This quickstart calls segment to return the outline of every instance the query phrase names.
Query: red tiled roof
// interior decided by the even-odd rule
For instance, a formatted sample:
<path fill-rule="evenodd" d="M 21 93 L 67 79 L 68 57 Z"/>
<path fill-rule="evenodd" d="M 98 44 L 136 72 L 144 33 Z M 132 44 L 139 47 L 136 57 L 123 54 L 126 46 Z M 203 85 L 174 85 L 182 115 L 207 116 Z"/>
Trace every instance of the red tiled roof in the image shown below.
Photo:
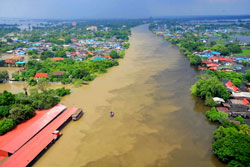
<path fill-rule="evenodd" d="M 242 101 L 242 102 L 244 105 L 248 105 L 249 103 L 249 102 L 245 97 Z"/>
<path fill-rule="evenodd" d="M 225 57 L 221 57 L 220 56 L 219 61 L 234 61 L 234 60 L 227 57 L 223 58 Z"/>
<path fill-rule="evenodd" d="M 235 85 L 230 81 L 228 81 L 225 85 L 227 86 L 225 87 L 231 87 Z"/>
<path fill-rule="evenodd" d="M 113 58 L 109 55 L 105 55 L 104 58 L 110 59 Z"/>
<path fill-rule="evenodd" d="M 35 77 L 33 78 L 38 78 L 45 77 L 45 79 L 48 75 L 48 73 L 36 73 Z"/>
<path fill-rule="evenodd" d="M 47 145 L 53 141 L 56 136 L 53 132 L 62 126 L 71 116 L 77 109 L 78 108 L 69 108 L 61 114 L 50 123 L 35 136 L 30 140 L 22 147 L 5 161 L 1 166 L 5 167 L 9 166 L 12 167 L 19 167 L 28 166 L 32 160 L 34 160 L 41 151 L 46 148 Z"/>
<path fill-rule="evenodd" d="M 219 58 L 215 56 L 208 58 L 211 60 L 218 60 Z"/>
<path fill-rule="evenodd" d="M 239 88 L 235 86 L 230 87 L 235 91 L 239 91 Z"/>
<path fill-rule="evenodd" d="M 218 68 L 216 67 L 211 67 L 208 69 L 213 70 L 218 70 Z"/>
<path fill-rule="evenodd" d="M 40 114 L 23 123 L 18 125 L 16 128 L 2 136 L 0 138 L 1 143 L 0 144 L 0 150 L 6 152 L 13 153 L 16 151 L 28 141 L 49 123 L 64 110 L 66 109 L 66 106 L 59 104 L 54 107 L 48 110 L 45 110 Z M 36 112 L 40 112 L 42 111 L 38 111 Z"/>
<path fill-rule="evenodd" d="M 218 67 L 220 65 L 216 64 L 207 64 L 207 67 Z"/>
<path fill-rule="evenodd" d="M 60 57 L 56 57 L 51 59 L 54 61 L 57 61 L 64 60 L 64 58 Z"/>
<path fill-rule="evenodd" d="M 15 61 L 9 60 L 5 60 L 5 63 L 15 63 Z"/>
<path fill-rule="evenodd" d="M 209 64 L 213 62 L 210 60 L 204 60 L 203 58 L 202 63 L 205 64 Z"/>

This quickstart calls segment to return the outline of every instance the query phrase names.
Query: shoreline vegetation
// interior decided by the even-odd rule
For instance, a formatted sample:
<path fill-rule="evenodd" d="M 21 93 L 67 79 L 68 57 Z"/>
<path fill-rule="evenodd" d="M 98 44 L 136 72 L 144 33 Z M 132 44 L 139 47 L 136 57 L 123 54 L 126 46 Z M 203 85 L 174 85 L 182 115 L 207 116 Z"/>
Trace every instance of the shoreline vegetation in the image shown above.
<path fill-rule="evenodd" d="M 206 106 L 212 107 L 206 114 L 207 118 L 218 125 L 218 129 L 215 130 L 213 136 L 214 140 L 212 147 L 213 152 L 220 161 L 226 164 L 230 167 L 243 167 L 250 166 L 250 126 L 245 123 L 245 119 L 239 115 L 233 118 L 226 107 L 215 107 L 217 106 L 221 106 L 223 101 L 225 105 L 230 105 L 226 103 L 234 92 L 229 90 L 230 86 L 226 87 L 225 84 L 233 83 L 231 86 L 239 87 L 246 90 L 245 85 L 249 82 L 250 70 L 246 69 L 244 73 L 231 70 L 219 70 L 218 63 L 209 57 L 222 57 L 225 59 L 232 59 L 233 55 L 240 55 L 244 47 L 240 46 L 240 41 L 232 43 L 218 44 L 214 41 L 208 42 L 210 33 L 206 33 L 206 29 L 213 30 L 213 26 L 217 29 L 229 28 L 231 26 L 207 25 L 184 25 L 177 22 L 170 22 L 164 21 L 166 22 L 151 24 L 149 28 L 155 34 L 162 37 L 173 45 L 177 45 L 181 53 L 187 57 L 191 65 L 202 69 L 207 67 L 203 67 L 205 61 L 211 61 L 210 64 L 214 63 L 217 68 L 211 68 L 201 72 L 202 74 L 198 76 L 199 80 L 191 87 L 191 93 L 203 99 Z M 214 33 L 218 36 L 227 36 L 227 33 Z M 248 67 L 248 61 L 241 61 L 244 67 Z M 222 108 L 226 111 L 217 110 Z M 208 55 L 213 52 L 214 52 L 214 55 Z M 214 99 L 216 98 L 220 100 L 219 102 Z M 248 51 L 243 51 L 243 53 L 248 53 Z M 203 57 L 199 55 L 207 55 Z M 247 35 L 250 32 L 246 32 Z"/>
<path fill-rule="evenodd" d="M 38 85 L 38 88 L 31 89 L 28 94 L 27 89 L 24 89 L 24 94 L 23 92 L 16 94 L 12 94 L 12 93 L 5 90 L 5 91 L 0 94 L 0 136 L 3 135 L 14 128 L 19 124 L 31 118 L 36 115 L 35 111 L 38 110 L 43 110 L 48 109 L 54 106 L 60 102 L 61 97 L 70 94 L 70 89 L 65 89 L 64 87 L 56 89 L 46 89 L 48 82 L 45 80 L 41 79 Z"/>

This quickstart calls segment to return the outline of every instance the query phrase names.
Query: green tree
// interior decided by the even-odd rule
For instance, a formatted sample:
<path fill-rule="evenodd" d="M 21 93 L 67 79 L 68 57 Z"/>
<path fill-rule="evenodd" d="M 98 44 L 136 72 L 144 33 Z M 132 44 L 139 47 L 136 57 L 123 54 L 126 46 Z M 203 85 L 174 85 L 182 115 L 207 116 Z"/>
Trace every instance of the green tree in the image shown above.
<path fill-rule="evenodd" d="M 120 58 L 119 57 L 119 53 L 118 55 L 117 51 L 113 50 L 110 51 L 110 56 L 114 59 Z"/>
<path fill-rule="evenodd" d="M 240 45 L 231 43 L 231 44 L 226 45 L 227 48 L 230 53 L 235 53 L 233 54 L 242 53 L 242 50 Z"/>
<path fill-rule="evenodd" d="M 9 110 L 12 108 L 9 106 L 0 106 L 0 119 L 4 118 L 2 117 L 7 117 L 9 114 Z"/>
<path fill-rule="evenodd" d="M 44 109 L 48 109 L 54 106 L 59 103 L 60 99 L 56 94 L 55 91 L 51 90 L 53 91 L 47 91 L 45 90 L 44 92 L 40 93 L 36 90 L 32 90 L 31 92 L 30 90 L 30 101 L 32 102 L 31 106 L 32 106 L 36 109 L 40 110 Z"/>
<path fill-rule="evenodd" d="M 49 86 L 49 82 L 48 79 L 44 78 L 39 78 L 37 82 L 37 85 L 38 89 L 44 92 L 47 88 Z"/>
<path fill-rule="evenodd" d="M 200 57 L 198 56 L 194 56 L 192 55 L 189 59 L 191 65 L 201 65 L 202 61 Z"/>
<path fill-rule="evenodd" d="M 212 77 L 208 79 L 201 79 L 196 82 L 192 87 L 191 90 L 192 94 L 193 94 L 204 99 L 207 97 L 220 97 L 226 100 L 227 99 L 229 98 L 229 94 L 226 89 L 224 85 L 215 77 Z"/>
<path fill-rule="evenodd" d="M 237 121 L 238 121 L 242 124 L 244 124 L 245 123 L 244 118 L 243 118 L 240 116 L 237 117 L 233 119 Z"/>
<path fill-rule="evenodd" d="M 220 52 L 221 54 L 225 56 L 229 55 L 229 51 L 228 48 L 224 45 L 223 45 L 217 44 L 219 45 L 215 45 L 211 48 L 212 50 Z"/>
<path fill-rule="evenodd" d="M 0 120 L 0 135 L 2 135 L 9 131 L 15 127 L 15 123 L 14 120 L 10 119 L 2 119 L 4 120 Z"/>
<path fill-rule="evenodd" d="M 4 91 L 1 95 L 0 93 L 0 105 L 10 105 L 15 103 L 15 95 L 5 90 Z"/>
<path fill-rule="evenodd" d="M 241 124 L 240 127 L 240 133 L 250 136 L 250 126 L 246 124 Z"/>
<path fill-rule="evenodd" d="M 4 82 L 4 81 L 9 79 L 9 76 L 8 71 L 0 71 L 0 83 Z"/>
<path fill-rule="evenodd" d="M 235 86 L 240 86 L 240 85 L 242 82 L 243 81 L 237 78 L 234 78 L 232 81 Z"/>
<path fill-rule="evenodd" d="M 237 166 L 240 167 L 245 167 L 250 166 L 250 137 L 239 133 L 233 133 L 231 134 L 226 136 L 220 139 L 216 140 L 213 144 L 213 151 L 214 153 L 222 162 L 227 163 L 229 167 Z"/>
<path fill-rule="evenodd" d="M 229 122 L 228 119 L 228 114 L 222 112 L 218 112 L 214 107 L 212 109 L 206 112 L 206 115 L 210 121 L 214 122 L 218 122 L 222 124 L 227 123 L 225 122 Z"/>
<path fill-rule="evenodd" d="M 246 77 L 247 81 L 250 81 L 250 70 L 247 70 L 245 74 L 245 79 Z"/>
<path fill-rule="evenodd" d="M 65 59 L 66 56 L 66 52 L 63 50 L 57 50 L 55 53 L 55 57 L 64 57 Z"/>
<path fill-rule="evenodd" d="M 9 118 L 13 119 L 16 124 L 18 124 L 25 120 L 27 120 L 34 116 L 35 115 L 35 111 L 34 108 L 29 105 L 15 104 L 9 112 L 10 114 L 9 113 Z"/>
<path fill-rule="evenodd" d="M 47 60 L 45 59 L 50 58 L 54 57 L 54 53 L 50 51 L 45 51 L 44 53 L 43 51 L 40 58 L 43 60 Z"/>
<path fill-rule="evenodd" d="M 32 78 L 28 79 L 28 84 L 31 86 L 35 86 L 37 83 L 36 79 Z"/>
<path fill-rule="evenodd" d="M 210 47 L 214 47 L 212 46 L 216 45 L 216 41 L 211 41 L 210 43 Z"/>
<path fill-rule="evenodd" d="M 57 95 L 61 97 L 66 95 L 70 94 L 70 89 L 65 89 L 65 87 L 61 88 L 59 88 L 55 90 Z"/>

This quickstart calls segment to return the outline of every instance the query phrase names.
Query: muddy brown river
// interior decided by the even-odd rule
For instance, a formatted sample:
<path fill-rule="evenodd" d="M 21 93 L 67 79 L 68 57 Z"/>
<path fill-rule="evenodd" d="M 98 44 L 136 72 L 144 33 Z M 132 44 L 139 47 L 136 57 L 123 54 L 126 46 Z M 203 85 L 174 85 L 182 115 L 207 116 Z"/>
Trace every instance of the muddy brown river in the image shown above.
<path fill-rule="evenodd" d="M 195 81 L 194 76 L 198 74 L 189 64 L 188 60 L 179 53 L 178 49 L 150 32 L 147 25 L 142 25 L 132 29 L 132 35 L 130 40 L 131 46 L 127 51 L 124 59 L 120 60 L 120 65 L 109 70 L 109 72 L 96 78 L 90 85 L 77 88 L 72 87 L 72 94 L 62 99 L 62 104 L 72 107 L 80 107 L 84 109 L 85 115 L 78 121 L 69 123 L 62 131 L 63 136 L 33 165 L 37 167 L 167 167 L 218 167 L 223 165 L 213 156 L 211 148 L 212 134 L 216 127 L 208 123 L 204 113 L 207 109 L 200 100 L 190 95 L 190 87 Z M 1 90 L 7 89 L 11 91 L 22 91 L 22 87 L 18 89 L 15 83 L 13 90 L 9 84 L 0 85 Z M 114 112 L 115 116 L 111 119 L 109 115 L 110 110 Z"/>

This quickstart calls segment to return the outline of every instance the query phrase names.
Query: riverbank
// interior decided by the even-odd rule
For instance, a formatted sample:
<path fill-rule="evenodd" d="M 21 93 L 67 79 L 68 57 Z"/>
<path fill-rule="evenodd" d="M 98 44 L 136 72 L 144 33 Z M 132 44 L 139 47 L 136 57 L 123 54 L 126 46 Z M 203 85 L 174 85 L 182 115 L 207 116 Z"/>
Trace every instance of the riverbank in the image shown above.
<path fill-rule="evenodd" d="M 160 30 L 154 34 L 160 34 L 164 37 L 168 33 L 166 40 L 178 46 L 181 53 L 186 56 L 192 65 L 203 65 L 204 69 L 208 67 L 208 71 L 203 75 L 199 75 L 200 80 L 193 85 L 191 89 L 192 94 L 205 100 L 206 105 L 211 107 L 218 106 L 206 112 L 206 115 L 211 122 L 216 122 L 219 127 L 213 134 L 213 152 L 221 161 L 231 166 L 248 166 L 250 161 L 249 142 L 250 141 L 249 134 L 250 127 L 244 123 L 246 122 L 241 116 L 245 118 L 249 117 L 248 97 L 243 97 L 239 98 L 233 95 L 236 93 L 242 93 L 249 94 L 248 90 L 244 87 L 242 85 L 247 83 L 249 70 L 243 70 L 246 74 L 239 73 L 239 70 L 227 70 L 219 68 L 220 64 L 225 64 L 225 66 L 230 66 L 234 63 L 239 66 L 241 62 L 237 61 L 237 58 L 233 58 L 228 62 L 228 57 L 220 59 L 215 56 L 221 56 L 220 52 L 209 51 L 212 49 L 205 46 L 200 41 L 197 34 L 193 32 L 185 33 L 182 35 L 170 35 L 169 30 L 162 29 L 162 33 L 158 26 L 153 29 L 151 28 L 154 33 L 154 29 Z M 230 52 L 225 48 L 234 45 L 235 48 L 240 48 L 240 46 L 236 44 L 230 44 L 228 45 L 216 45 L 226 49 L 222 55 L 225 56 L 226 52 Z M 212 63 L 217 66 L 214 68 L 209 68 Z M 204 50 L 210 54 L 200 53 Z M 230 89 L 232 85 L 237 89 Z M 229 87 L 227 83 L 232 83 Z M 245 103 L 241 103 L 241 101 L 246 101 Z M 215 99 L 220 99 L 220 102 Z M 211 53 L 216 55 L 210 55 Z M 209 63 L 205 63 L 203 62 L 211 62 Z M 235 86 L 240 86 L 239 88 Z M 238 84 L 235 82 L 238 81 Z"/>

